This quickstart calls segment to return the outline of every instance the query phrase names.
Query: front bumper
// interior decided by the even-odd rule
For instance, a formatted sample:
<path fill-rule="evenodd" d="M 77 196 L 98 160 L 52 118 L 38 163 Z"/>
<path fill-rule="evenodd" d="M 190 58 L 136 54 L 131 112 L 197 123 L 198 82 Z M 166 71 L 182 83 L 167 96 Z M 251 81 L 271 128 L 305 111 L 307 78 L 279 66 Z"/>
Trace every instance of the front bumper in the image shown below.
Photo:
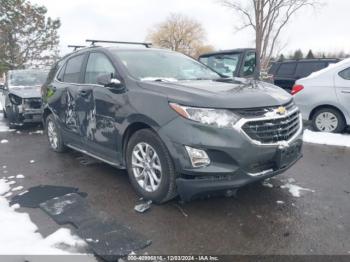
<path fill-rule="evenodd" d="M 37 109 L 19 110 L 18 109 L 14 110 L 9 118 L 12 125 L 17 126 L 23 126 L 24 124 L 37 123 L 41 123 L 42 121 L 42 111 L 41 109 Z"/>
<path fill-rule="evenodd" d="M 245 185 L 270 177 L 280 174 L 296 163 L 302 156 L 302 120 L 300 115 L 300 128 L 290 141 L 282 143 L 277 143 L 272 145 L 260 144 L 253 141 L 241 130 L 224 128 L 216 128 L 191 121 L 179 117 L 173 120 L 159 130 L 158 132 L 168 148 L 174 162 L 176 172 L 182 175 L 176 180 L 179 195 L 185 201 L 189 200 L 197 195 L 206 194 L 217 191 L 225 191 L 231 189 L 236 189 Z M 205 150 L 211 161 L 210 165 L 205 167 L 197 168 L 192 167 L 190 160 L 184 146 L 186 145 L 200 149 Z M 295 154 L 282 165 L 279 162 L 281 148 L 297 147 Z"/>
<path fill-rule="evenodd" d="M 234 190 L 244 186 L 248 184 L 263 180 L 277 175 L 283 173 L 296 163 L 302 156 L 302 154 L 299 154 L 296 159 L 295 159 L 286 166 L 280 169 L 267 171 L 258 176 L 254 176 L 248 175 L 243 172 L 238 172 L 233 175 L 220 176 L 206 177 L 199 177 L 192 179 L 178 178 L 176 181 L 178 192 L 180 196 L 183 201 L 188 201 L 196 196 L 209 194 L 213 192 L 224 192 L 228 190 Z"/>

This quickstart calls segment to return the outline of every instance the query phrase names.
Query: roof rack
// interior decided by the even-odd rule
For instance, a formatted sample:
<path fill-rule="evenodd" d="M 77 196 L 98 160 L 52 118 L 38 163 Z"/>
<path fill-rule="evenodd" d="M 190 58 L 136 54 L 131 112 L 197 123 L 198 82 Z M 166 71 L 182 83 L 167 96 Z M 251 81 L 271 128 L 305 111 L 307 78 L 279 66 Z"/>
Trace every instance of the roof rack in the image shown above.
<path fill-rule="evenodd" d="M 87 46 L 77 45 L 68 45 L 69 48 L 74 48 L 73 52 L 74 51 L 78 50 L 77 49 L 86 47 Z"/>
<path fill-rule="evenodd" d="M 97 40 L 87 39 L 86 42 L 91 42 L 91 45 L 95 45 L 95 43 L 108 43 L 123 44 L 140 45 L 142 45 L 146 47 L 147 48 L 151 48 L 149 47 L 153 44 L 152 43 L 140 42 L 129 42 L 117 41 L 101 40 Z"/>

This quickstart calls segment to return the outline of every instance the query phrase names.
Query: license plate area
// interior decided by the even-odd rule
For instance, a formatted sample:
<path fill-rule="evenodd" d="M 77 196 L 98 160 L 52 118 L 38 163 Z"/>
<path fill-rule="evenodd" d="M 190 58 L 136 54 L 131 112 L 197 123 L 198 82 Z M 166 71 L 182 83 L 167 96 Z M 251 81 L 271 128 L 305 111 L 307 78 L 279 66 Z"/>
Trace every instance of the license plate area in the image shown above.
<path fill-rule="evenodd" d="M 289 145 L 289 146 L 277 149 L 276 164 L 278 169 L 284 168 L 294 161 L 299 157 L 301 150 L 301 143 L 296 143 Z"/>

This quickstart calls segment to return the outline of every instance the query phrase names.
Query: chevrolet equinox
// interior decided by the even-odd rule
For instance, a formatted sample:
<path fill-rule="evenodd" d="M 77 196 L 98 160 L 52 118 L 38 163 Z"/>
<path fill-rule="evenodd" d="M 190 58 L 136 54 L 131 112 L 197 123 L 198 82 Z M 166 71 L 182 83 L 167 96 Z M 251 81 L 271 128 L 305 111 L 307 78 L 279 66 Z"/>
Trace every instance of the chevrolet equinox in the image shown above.
<path fill-rule="evenodd" d="M 130 181 L 136 192 L 144 198 L 159 203 L 165 202 L 179 195 L 186 201 L 197 195 L 233 190 L 250 183 L 280 174 L 291 166 L 301 157 L 302 141 L 302 119 L 299 111 L 289 94 L 280 88 L 270 84 L 250 79 L 226 78 L 193 59 L 177 52 L 152 48 L 122 47 L 103 47 L 94 45 L 74 52 L 66 56 L 51 69 L 48 79 L 42 90 L 43 96 L 43 118 L 50 147 L 57 152 L 62 152 L 68 147 L 86 154 L 119 168 L 127 169 Z"/>

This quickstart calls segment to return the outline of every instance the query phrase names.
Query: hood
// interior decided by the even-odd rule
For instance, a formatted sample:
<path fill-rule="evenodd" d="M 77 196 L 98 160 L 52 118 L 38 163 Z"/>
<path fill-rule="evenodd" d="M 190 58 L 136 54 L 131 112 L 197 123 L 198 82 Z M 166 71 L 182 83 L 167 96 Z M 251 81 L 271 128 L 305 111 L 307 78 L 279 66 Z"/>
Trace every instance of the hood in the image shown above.
<path fill-rule="evenodd" d="M 41 88 L 40 86 L 26 87 L 19 87 L 15 86 L 17 87 L 10 87 L 9 92 L 10 93 L 22 98 L 36 98 L 41 97 Z"/>
<path fill-rule="evenodd" d="M 201 80 L 189 81 L 167 82 L 141 82 L 142 87 L 153 90 L 157 92 L 161 92 L 167 96 L 170 102 L 174 102 L 185 105 L 192 106 L 212 108 L 226 108 L 233 109 L 258 107 L 275 106 L 288 103 L 292 98 L 292 96 L 282 89 L 271 84 L 254 80 L 237 78 L 229 80 L 227 79 L 221 81 L 215 80 Z"/>

